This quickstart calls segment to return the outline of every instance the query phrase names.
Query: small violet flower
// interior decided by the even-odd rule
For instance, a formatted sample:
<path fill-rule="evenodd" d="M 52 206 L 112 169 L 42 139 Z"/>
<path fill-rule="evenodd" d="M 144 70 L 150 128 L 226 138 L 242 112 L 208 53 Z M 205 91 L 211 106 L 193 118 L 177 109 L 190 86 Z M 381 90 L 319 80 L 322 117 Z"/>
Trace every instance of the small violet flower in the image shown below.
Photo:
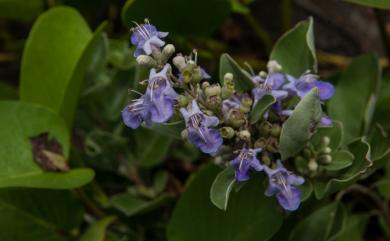
<path fill-rule="evenodd" d="M 303 184 L 304 180 L 302 177 L 294 175 L 283 166 L 280 160 L 277 160 L 277 169 L 271 169 L 264 165 L 264 169 L 268 176 L 269 180 L 269 184 L 267 189 L 265 195 L 270 197 L 271 196 L 276 195 L 278 202 L 285 210 L 292 211 L 296 210 L 299 206 L 301 201 L 301 193 L 297 186 Z"/>
<path fill-rule="evenodd" d="M 190 109 L 181 108 L 180 111 L 185 120 L 187 129 L 188 135 L 190 142 L 197 146 L 202 152 L 210 154 L 217 152 L 217 151 L 222 144 L 223 140 L 218 130 L 210 127 L 214 127 L 218 125 L 219 121 L 217 117 L 213 116 L 208 116 L 201 112 L 197 102 L 193 99 Z"/>
<path fill-rule="evenodd" d="M 317 79 L 317 76 L 309 73 L 305 73 L 297 79 L 289 75 L 287 75 L 287 80 L 290 82 L 283 87 L 283 88 L 289 92 L 289 94 L 293 95 L 298 96 L 302 99 L 312 88 L 317 87 L 319 91 L 320 100 L 325 101 L 323 100 L 328 100 L 333 96 L 335 89 L 333 85 L 327 82 L 322 81 Z"/>
<path fill-rule="evenodd" d="M 130 38 L 131 42 L 136 48 L 134 55 L 136 57 L 142 54 L 150 55 L 154 51 L 160 51 L 160 47 L 164 46 L 165 42 L 161 40 L 163 38 L 167 36 L 169 32 L 159 32 L 154 25 L 152 25 L 147 21 L 142 25 L 136 24 L 137 26 L 132 29 L 133 33 Z"/>
<path fill-rule="evenodd" d="M 252 90 L 252 94 L 254 99 L 254 105 L 256 105 L 257 101 L 261 99 L 264 95 L 268 94 L 274 96 L 277 101 L 281 101 L 282 100 L 288 96 L 288 92 L 284 90 L 280 90 L 285 81 L 284 75 L 280 73 L 276 72 L 273 72 L 268 74 L 265 80 L 263 79 L 259 76 L 254 76 L 252 79 L 254 83 L 259 85 Z"/>
<path fill-rule="evenodd" d="M 238 156 L 229 163 L 235 168 L 235 177 L 237 181 L 242 182 L 240 181 L 245 181 L 249 179 L 249 173 L 250 169 L 254 169 L 256 171 L 262 171 L 263 169 L 263 165 L 261 165 L 259 161 L 256 157 L 256 155 L 261 151 L 260 147 L 259 149 L 252 149 L 242 148 Z"/>
<path fill-rule="evenodd" d="M 333 120 L 328 116 L 324 115 L 320 120 L 320 124 L 324 126 L 331 126 L 333 124 Z"/>

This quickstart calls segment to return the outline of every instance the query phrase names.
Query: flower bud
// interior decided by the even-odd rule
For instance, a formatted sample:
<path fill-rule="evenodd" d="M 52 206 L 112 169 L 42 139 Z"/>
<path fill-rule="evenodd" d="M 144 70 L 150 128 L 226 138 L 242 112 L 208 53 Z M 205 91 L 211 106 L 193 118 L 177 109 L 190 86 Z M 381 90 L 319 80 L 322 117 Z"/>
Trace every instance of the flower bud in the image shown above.
<path fill-rule="evenodd" d="M 226 73 L 224 76 L 224 82 L 228 81 L 231 82 L 233 81 L 233 74 L 231 73 Z"/>
<path fill-rule="evenodd" d="M 224 83 L 222 89 L 222 98 L 225 99 L 226 99 L 234 95 L 235 91 L 235 86 L 232 78 L 224 78 Z M 232 74 L 228 73 L 225 76 L 230 74 L 232 77 Z"/>
<path fill-rule="evenodd" d="M 245 116 L 242 112 L 239 111 L 239 109 L 235 109 L 231 111 L 230 119 L 229 120 L 233 127 L 240 127 L 245 124 L 246 121 Z"/>
<path fill-rule="evenodd" d="M 271 135 L 275 137 L 279 137 L 281 132 L 281 128 L 280 125 L 276 124 L 273 124 L 272 127 L 271 131 Z"/>
<path fill-rule="evenodd" d="M 263 149 L 265 148 L 267 144 L 267 140 L 264 138 L 262 137 L 256 140 L 254 146 L 256 147 L 254 148 L 259 148 Z"/>
<path fill-rule="evenodd" d="M 183 71 L 183 70 L 186 66 L 186 62 L 185 58 L 181 55 L 176 55 L 178 56 L 174 57 L 172 61 L 175 67 L 181 72 Z"/>
<path fill-rule="evenodd" d="M 174 45 L 170 44 L 167 44 L 163 49 L 161 55 L 161 61 L 164 63 L 168 61 L 175 52 L 175 48 Z"/>
<path fill-rule="evenodd" d="M 188 133 L 187 129 L 184 129 L 181 133 L 182 140 L 183 139 L 187 139 L 188 137 Z"/>
<path fill-rule="evenodd" d="M 318 158 L 318 162 L 322 164 L 330 164 L 332 161 L 332 157 L 329 155 L 322 155 Z"/>
<path fill-rule="evenodd" d="M 183 95 L 179 95 L 178 99 L 177 100 L 180 107 L 186 107 L 188 105 L 188 101 L 187 97 Z"/>
<path fill-rule="evenodd" d="M 186 68 L 185 68 L 183 72 L 182 73 L 182 78 L 184 83 L 187 84 L 191 82 L 192 78 L 192 71 L 191 71 Z"/>
<path fill-rule="evenodd" d="M 275 72 L 280 72 L 282 70 L 282 66 L 281 65 L 280 66 L 278 62 L 274 60 L 270 60 L 269 62 L 268 60 L 267 67 L 267 68 L 270 73 Z"/>
<path fill-rule="evenodd" d="M 321 138 L 320 145 L 322 147 L 328 147 L 330 143 L 330 138 L 327 136 L 325 136 Z"/>
<path fill-rule="evenodd" d="M 153 67 L 157 65 L 157 63 L 151 56 L 145 55 L 139 55 L 136 59 L 137 63 L 140 65 L 147 67 Z"/>
<path fill-rule="evenodd" d="M 260 71 L 259 74 L 260 77 L 264 79 L 266 78 L 268 74 L 266 74 L 268 73 L 264 71 Z"/>
<path fill-rule="evenodd" d="M 218 95 L 214 95 L 212 96 L 206 97 L 206 102 L 209 108 L 213 109 L 217 107 L 221 104 L 222 100 L 220 96 Z"/>
<path fill-rule="evenodd" d="M 204 81 L 201 86 L 203 90 L 204 89 L 205 89 L 210 86 L 210 83 L 208 81 Z"/>
<path fill-rule="evenodd" d="M 194 83 L 198 83 L 203 79 L 203 75 L 202 70 L 199 66 L 195 66 L 197 67 L 193 68 L 192 75 L 192 80 Z"/>
<path fill-rule="evenodd" d="M 226 139 L 230 139 L 234 137 L 235 133 L 234 129 L 230 127 L 223 127 L 219 129 L 221 136 Z"/>
<path fill-rule="evenodd" d="M 271 160 L 269 156 L 267 155 L 263 155 L 261 158 L 263 164 L 269 166 L 271 164 Z"/>
<path fill-rule="evenodd" d="M 239 139 L 246 140 L 244 141 L 250 140 L 251 135 L 249 131 L 247 130 L 241 130 L 243 131 L 239 131 L 237 134 L 237 136 Z"/>
<path fill-rule="evenodd" d="M 329 147 L 324 147 L 326 148 L 322 148 L 319 152 L 322 154 L 330 154 L 332 151 L 333 150 Z"/>
<path fill-rule="evenodd" d="M 205 88 L 204 87 L 204 92 L 206 97 L 217 96 L 219 96 L 221 93 L 221 88 L 219 84 L 214 84 L 210 86 L 209 86 Z M 203 83 L 202 86 L 203 88 Z"/>
<path fill-rule="evenodd" d="M 241 103 L 242 105 L 247 107 L 251 107 L 253 102 L 252 98 L 251 98 L 248 96 L 244 96 L 241 101 Z"/>
<path fill-rule="evenodd" d="M 318 163 L 313 159 L 310 159 L 308 163 L 308 169 L 313 172 L 317 171 L 318 167 Z"/>
<path fill-rule="evenodd" d="M 261 136 L 269 136 L 272 129 L 272 124 L 266 121 L 265 121 L 261 123 L 258 129 L 260 133 Z"/>

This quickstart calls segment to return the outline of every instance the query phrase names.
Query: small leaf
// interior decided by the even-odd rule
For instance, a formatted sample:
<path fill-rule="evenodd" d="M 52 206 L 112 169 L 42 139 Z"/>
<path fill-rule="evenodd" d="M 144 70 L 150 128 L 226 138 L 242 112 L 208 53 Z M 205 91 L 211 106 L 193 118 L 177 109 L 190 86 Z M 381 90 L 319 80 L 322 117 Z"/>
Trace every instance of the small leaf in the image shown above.
<path fill-rule="evenodd" d="M 321 106 L 319 98 L 318 89 L 314 88 L 298 103 L 292 114 L 285 122 L 282 127 L 280 138 L 280 150 L 282 161 L 294 155 L 300 151 L 304 146 L 307 141 L 311 138 L 312 134 L 312 130 L 319 121 L 322 113 Z"/>
<path fill-rule="evenodd" d="M 309 17 L 309 20 L 298 23 L 294 28 L 290 30 L 286 33 L 278 40 L 273 49 L 270 56 L 270 60 L 275 60 L 282 66 L 283 72 L 291 75 L 297 77 L 304 73 L 305 71 L 310 70 L 317 72 L 317 63 L 314 44 L 313 23 L 313 19 Z"/>
<path fill-rule="evenodd" d="M 254 84 L 250 75 L 239 66 L 228 54 L 224 53 L 225 54 L 222 54 L 220 58 L 219 73 L 219 77 L 221 84 L 223 84 L 224 76 L 227 73 L 231 73 L 233 74 L 233 78 L 235 85 L 236 90 L 240 92 L 250 91 L 254 86 Z"/>
<path fill-rule="evenodd" d="M 106 217 L 91 225 L 83 235 L 81 236 L 80 241 L 105 241 L 106 239 L 106 230 L 111 223 L 115 221 L 115 217 Z"/>
<path fill-rule="evenodd" d="M 308 216 L 296 225 L 296 226 L 291 233 L 289 241 L 314 241 L 312 240 L 321 241 L 325 241 L 336 233 L 342 229 L 341 225 L 337 227 L 333 227 L 335 222 L 340 221 L 343 223 L 345 212 L 344 208 L 336 202 L 331 203 L 331 204 L 321 208 Z M 337 231 L 332 229 L 337 228 Z"/>
<path fill-rule="evenodd" d="M 302 202 L 308 199 L 311 195 L 313 191 L 313 185 L 310 179 L 305 179 L 305 181 L 301 186 L 300 184 L 299 189 L 301 192 L 301 200 Z"/>
<path fill-rule="evenodd" d="M 212 203 L 220 209 L 225 210 L 227 209 L 228 202 L 230 194 L 230 193 L 235 182 L 235 173 L 234 169 L 230 166 L 229 166 L 219 173 L 215 179 L 211 187 L 210 196 Z"/>
<path fill-rule="evenodd" d="M 265 112 L 270 106 L 276 102 L 276 99 L 271 95 L 265 95 L 258 101 L 253 109 L 250 114 L 250 120 L 251 124 L 254 124 L 262 118 Z"/>
<path fill-rule="evenodd" d="M 131 216 L 138 215 L 152 211 L 158 208 L 172 199 L 172 195 L 168 193 L 163 194 L 157 198 L 151 201 L 147 201 L 136 196 L 130 193 L 124 193 L 113 196 L 110 201 L 111 205 L 112 206 L 121 211 L 127 216 Z"/>
<path fill-rule="evenodd" d="M 348 144 L 356 138 L 366 134 L 364 131 L 364 127 L 371 124 L 364 121 L 373 119 L 366 114 L 368 114 L 367 110 L 370 104 L 370 99 L 372 95 L 377 95 L 377 87 L 380 83 L 380 67 L 377 57 L 373 55 L 364 55 L 353 60 L 349 67 L 344 71 L 338 80 L 335 93 L 331 100 L 328 103 L 328 112 L 331 117 L 342 122 L 344 127 L 344 138 L 342 142 L 343 145 Z"/>
<path fill-rule="evenodd" d="M 337 171 L 348 167 L 352 165 L 354 157 L 350 152 L 346 151 L 335 151 L 337 152 L 332 152 L 331 156 L 332 156 L 332 162 L 324 166 L 325 169 L 329 171 Z"/>
<path fill-rule="evenodd" d="M 387 0 L 345 0 L 345 1 L 361 5 L 369 7 L 372 7 L 377 8 L 390 10 L 390 2 Z"/>
<path fill-rule="evenodd" d="M 335 192 L 343 188 L 348 186 L 361 176 L 362 174 L 366 172 L 368 168 L 372 166 L 372 161 L 370 158 L 370 146 L 364 138 L 362 138 L 350 144 L 348 148 L 355 158 L 350 166 L 341 172 L 336 178 L 324 179 L 317 179 L 314 184 L 314 189 L 317 199 L 322 199 L 327 195 Z"/>
<path fill-rule="evenodd" d="M 310 140 L 312 144 L 313 144 L 317 147 L 319 147 L 322 138 L 326 136 L 329 137 L 330 141 L 329 146 L 332 150 L 336 150 L 340 147 L 342 139 L 343 139 L 343 126 L 341 122 L 339 121 L 334 120 L 332 126 L 324 127 L 318 127 Z"/>

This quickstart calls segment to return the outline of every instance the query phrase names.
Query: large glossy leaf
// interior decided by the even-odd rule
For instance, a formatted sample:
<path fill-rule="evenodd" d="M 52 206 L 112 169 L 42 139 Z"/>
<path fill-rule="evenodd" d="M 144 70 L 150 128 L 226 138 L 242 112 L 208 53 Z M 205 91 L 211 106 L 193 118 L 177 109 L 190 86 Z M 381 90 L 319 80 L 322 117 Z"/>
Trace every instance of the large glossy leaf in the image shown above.
<path fill-rule="evenodd" d="M 92 56 L 94 47 L 101 34 L 102 28 L 101 26 L 93 36 L 87 24 L 79 13 L 74 9 L 67 7 L 58 7 L 52 9 L 41 15 L 34 25 L 30 33 L 24 50 L 21 69 L 21 75 L 20 96 L 23 101 L 38 103 L 48 107 L 65 118 L 70 127 L 80 90 L 82 86 L 84 76 Z"/>
<path fill-rule="evenodd" d="M 390 1 L 386 0 L 345 0 L 345 1 L 361 5 L 365 6 L 378 8 L 385 9 L 390 9 Z"/>
<path fill-rule="evenodd" d="M 91 225 L 87 230 L 82 236 L 80 239 L 80 241 L 105 241 L 106 239 L 106 230 L 111 223 L 115 220 L 115 217 L 106 217 Z"/>
<path fill-rule="evenodd" d="M 32 148 L 29 138 L 45 132 L 49 132 L 50 136 L 56 138 L 62 146 L 65 158 L 68 158 L 70 139 L 69 132 L 63 119 L 59 118 L 56 114 L 49 110 L 34 104 L 24 103 L 9 101 L 0 101 L 0 125 L 7 128 L 1 128 L 0 133 L 0 187 L 12 186 L 61 189 L 75 188 L 83 185 L 91 181 L 94 175 L 93 171 L 89 169 L 74 169 L 64 173 L 52 172 L 45 172 L 33 161 Z"/>
<path fill-rule="evenodd" d="M 29 21 L 37 17 L 44 7 L 44 1 L 40 0 L 32 0 L 28 1 L 20 0 L 0 0 L 0 16 L 3 18 L 8 18 L 12 19 Z"/>
<path fill-rule="evenodd" d="M 328 178 L 317 179 L 315 182 L 314 189 L 316 197 L 320 199 L 331 193 L 335 192 L 349 185 L 367 171 L 368 168 L 373 165 L 370 155 L 370 145 L 363 138 L 352 143 L 348 146 L 350 151 L 355 157 L 352 164 L 342 172 L 338 174 L 337 178 L 333 178 L 327 179 Z"/>
<path fill-rule="evenodd" d="M 224 19 L 230 12 L 230 2 L 227 0 L 189 0 L 185 1 L 179 0 L 127 0 L 127 1 L 122 9 L 122 20 L 125 26 L 131 27 L 135 26 L 134 22 L 142 23 L 146 17 L 150 19 L 151 23 L 156 25 L 160 31 L 169 31 L 175 34 L 184 34 L 187 36 L 206 36 L 212 34 L 220 25 Z"/>
<path fill-rule="evenodd" d="M 250 180 L 236 193 L 232 193 L 228 206 L 227 211 L 220 210 L 210 202 L 209 191 L 213 181 L 217 175 L 222 169 L 211 164 L 198 171 L 197 175 L 190 180 L 186 190 L 179 201 L 168 225 L 167 236 L 168 241 L 197 241 L 201 240 L 214 241 L 254 241 L 252 240 L 261 241 L 268 240 L 279 228 L 282 222 L 282 213 L 277 210 L 276 202 L 271 198 L 265 197 L 264 192 L 264 174 L 252 176 Z"/>
<path fill-rule="evenodd" d="M 224 53 L 225 54 L 222 54 L 220 58 L 219 73 L 219 77 L 221 84 L 223 84 L 224 76 L 227 73 L 231 73 L 233 74 L 233 78 L 235 85 L 236 90 L 240 91 L 241 92 L 245 91 L 249 91 L 254 87 L 254 83 L 252 81 L 251 76 L 238 65 L 228 54 Z"/>
<path fill-rule="evenodd" d="M 118 194 L 112 197 L 110 201 L 111 205 L 115 208 L 123 212 L 127 216 L 131 216 L 143 214 L 154 210 L 165 204 L 172 199 L 172 195 L 168 193 L 162 195 L 153 200 L 148 201 L 140 198 L 130 193 L 121 193 L 123 194 Z"/>
<path fill-rule="evenodd" d="M 370 123 L 363 123 L 367 120 L 371 120 L 371 118 L 367 116 L 369 106 L 369 100 L 377 95 L 377 88 L 380 83 L 380 69 L 377 57 L 373 55 L 365 55 L 355 59 L 351 64 L 339 78 L 335 93 L 328 105 L 328 112 L 331 117 L 342 122 L 344 127 L 344 135 L 343 144 L 347 144 L 356 138 L 363 135 L 364 127 L 370 125 Z"/>
<path fill-rule="evenodd" d="M 341 231 L 344 224 L 345 212 L 344 208 L 336 202 L 335 202 L 318 210 L 308 216 L 296 225 L 292 232 L 290 236 L 289 241 L 310 241 L 314 240 L 319 241 L 323 241 L 330 240 L 331 237 L 338 234 Z"/>
<path fill-rule="evenodd" d="M 234 169 L 230 166 L 229 166 L 219 173 L 213 183 L 210 192 L 210 198 L 213 204 L 217 206 L 219 208 L 223 210 L 226 210 L 227 208 L 229 197 L 235 182 L 235 173 Z"/>
<path fill-rule="evenodd" d="M 292 114 L 285 122 L 282 127 L 280 138 L 280 150 L 282 161 L 294 155 L 300 151 L 304 146 L 307 141 L 311 138 L 312 134 L 312 128 L 317 124 L 321 117 L 322 112 L 321 108 L 321 104 L 319 98 L 318 89 L 314 88 L 298 103 L 294 110 Z"/>
<path fill-rule="evenodd" d="M 265 112 L 270 106 L 276 102 L 276 98 L 271 95 L 265 95 L 257 102 L 250 114 L 250 120 L 251 124 L 253 124 L 260 120 Z"/>
<path fill-rule="evenodd" d="M 0 240 L 21 241 L 29 240 L 34 241 L 61 241 L 66 240 L 60 236 L 59 232 L 65 232 L 78 227 L 82 221 L 83 209 L 79 202 L 72 196 L 70 192 L 63 191 L 32 189 L 2 189 L 0 192 Z"/>
<path fill-rule="evenodd" d="M 270 56 L 270 60 L 275 60 L 282 66 L 283 72 L 287 73 L 293 76 L 298 77 L 306 71 L 311 70 L 315 72 L 317 71 L 317 62 L 316 58 L 314 42 L 313 25 L 313 19 L 309 17 L 309 20 L 298 23 L 294 28 L 290 30 L 286 33 L 278 40 L 273 49 Z"/>

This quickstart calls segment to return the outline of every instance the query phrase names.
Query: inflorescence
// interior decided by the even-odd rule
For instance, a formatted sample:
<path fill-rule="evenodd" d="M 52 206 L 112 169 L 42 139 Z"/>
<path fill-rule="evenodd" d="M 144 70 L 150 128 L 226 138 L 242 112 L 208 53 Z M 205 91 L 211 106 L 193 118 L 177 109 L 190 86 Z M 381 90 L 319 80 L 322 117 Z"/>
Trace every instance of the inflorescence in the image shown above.
<path fill-rule="evenodd" d="M 222 81 L 223 85 L 210 81 L 211 77 L 198 65 L 196 50 L 187 57 L 180 54 L 175 55 L 175 47 L 171 44 L 165 44 L 164 39 L 169 33 L 160 32 L 146 20 L 144 24 L 138 24 L 132 29 L 131 42 L 135 47 L 134 55 L 139 64 L 150 68 L 150 72 L 145 93 L 138 98 L 131 101 L 123 110 L 122 117 L 125 125 L 133 129 L 137 128 L 143 123 L 147 126 L 157 123 L 167 123 L 175 115 L 180 113 L 185 122 L 186 127 L 181 134 L 203 152 L 213 156 L 234 168 L 236 181 L 241 182 L 248 180 L 251 172 L 259 172 L 264 171 L 268 177 L 268 187 L 265 193 L 266 197 L 275 195 L 280 205 L 286 210 L 292 211 L 297 209 L 301 201 L 301 193 L 297 186 L 304 184 L 304 178 L 296 175 L 285 168 L 280 159 L 278 143 L 282 125 L 292 112 L 294 107 L 291 103 L 295 103 L 302 98 L 313 88 L 318 88 L 320 100 L 325 101 L 330 99 L 334 92 L 334 87 L 329 83 L 318 80 L 318 76 L 309 72 L 303 73 L 298 79 L 282 72 L 282 66 L 273 60 L 268 63 L 268 72 L 261 71 L 259 74 L 249 71 L 255 88 L 247 93 L 236 91 L 233 73 L 226 73 Z M 249 119 L 249 114 L 258 101 L 266 95 L 272 95 L 276 101 L 265 113 L 261 121 L 251 125 Z M 332 120 L 323 113 L 319 125 L 332 125 Z"/>

